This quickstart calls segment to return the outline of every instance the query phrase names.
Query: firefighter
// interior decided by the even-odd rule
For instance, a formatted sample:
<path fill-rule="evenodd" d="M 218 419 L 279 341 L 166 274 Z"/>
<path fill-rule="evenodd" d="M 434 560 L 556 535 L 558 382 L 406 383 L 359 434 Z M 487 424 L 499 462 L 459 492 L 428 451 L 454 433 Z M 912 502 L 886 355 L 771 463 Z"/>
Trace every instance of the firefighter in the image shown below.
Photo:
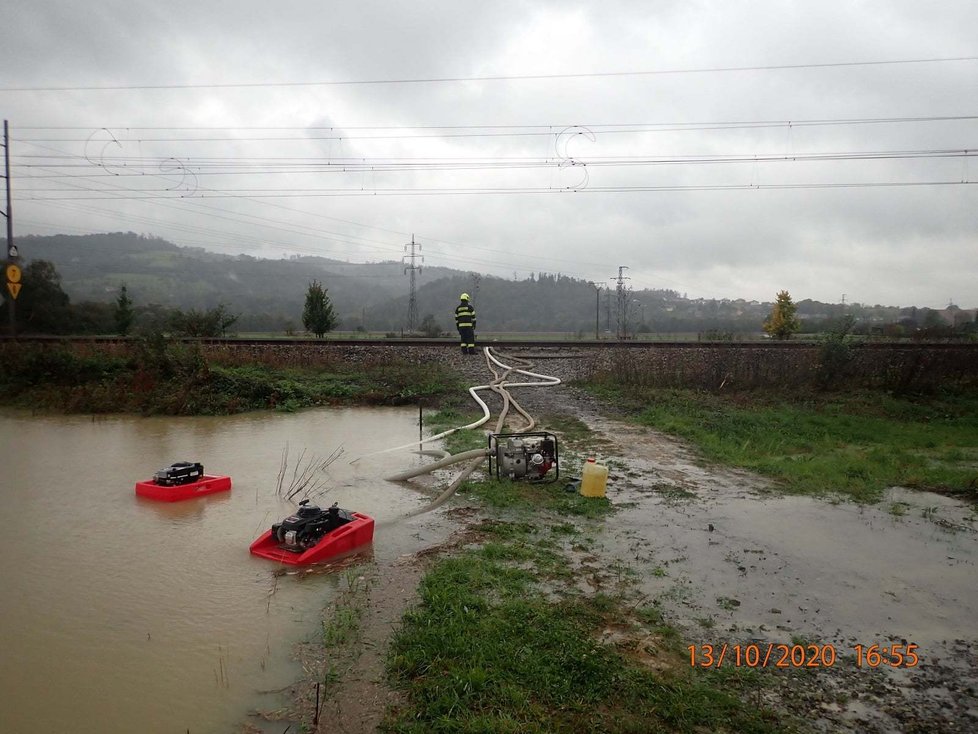
<path fill-rule="evenodd" d="M 460 341 L 461 349 L 463 354 L 476 354 L 475 339 L 476 316 L 474 308 L 471 304 L 469 295 L 463 292 L 460 296 L 460 302 L 455 311 L 455 316 L 456 324 L 460 337 Z"/>

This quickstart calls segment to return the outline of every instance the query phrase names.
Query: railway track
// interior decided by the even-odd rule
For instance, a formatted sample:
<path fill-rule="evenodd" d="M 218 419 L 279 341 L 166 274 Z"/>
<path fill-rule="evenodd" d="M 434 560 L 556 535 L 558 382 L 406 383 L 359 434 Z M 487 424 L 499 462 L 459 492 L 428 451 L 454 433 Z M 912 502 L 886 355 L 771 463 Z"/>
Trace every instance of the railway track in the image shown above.
<path fill-rule="evenodd" d="M 819 347 L 821 342 L 815 340 L 765 341 L 688 341 L 592 340 L 511 340 L 497 340 L 488 338 L 480 341 L 480 345 L 503 349 L 530 349 L 555 351 L 572 349 L 591 350 L 622 349 L 645 349 L 664 350 L 687 349 L 762 350 L 787 350 Z M 305 346 L 316 345 L 331 346 L 438 347 L 458 349 L 457 339 L 439 338 L 334 338 L 319 340 L 304 338 L 232 338 L 175 338 L 179 342 L 221 346 Z M 864 349 L 909 350 L 930 349 L 978 352 L 978 342 L 945 342 L 939 341 L 901 342 L 866 340 L 853 340 L 849 345 Z M 127 343 L 137 341 L 137 337 L 99 336 L 66 336 L 25 335 L 16 337 L 0 336 L 0 343 Z"/>

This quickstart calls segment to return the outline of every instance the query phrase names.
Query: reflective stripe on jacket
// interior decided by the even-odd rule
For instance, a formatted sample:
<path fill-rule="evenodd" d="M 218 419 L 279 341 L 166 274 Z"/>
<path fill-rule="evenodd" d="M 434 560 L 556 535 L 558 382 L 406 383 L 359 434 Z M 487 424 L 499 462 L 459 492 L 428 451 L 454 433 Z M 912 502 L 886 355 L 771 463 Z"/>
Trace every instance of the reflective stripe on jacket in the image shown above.
<path fill-rule="evenodd" d="M 476 318 L 475 311 L 469 302 L 462 301 L 455 311 L 456 328 L 467 327 L 476 327 Z"/>

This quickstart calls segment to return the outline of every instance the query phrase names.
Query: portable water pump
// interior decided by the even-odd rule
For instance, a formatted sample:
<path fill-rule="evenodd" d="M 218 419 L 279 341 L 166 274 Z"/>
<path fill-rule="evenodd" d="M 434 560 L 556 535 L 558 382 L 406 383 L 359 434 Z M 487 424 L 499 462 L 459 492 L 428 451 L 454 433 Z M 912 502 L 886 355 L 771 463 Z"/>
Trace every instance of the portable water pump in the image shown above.
<path fill-rule="evenodd" d="M 555 435 L 547 432 L 530 432 L 526 433 L 492 434 L 488 435 L 490 473 L 494 473 L 497 478 L 506 477 L 512 480 L 520 480 L 540 482 L 553 482 L 559 478 L 558 443 Z"/>
<path fill-rule="evenodd" d="M 353 516 L 346 510 L 338 508 L 337 503 L 324 510 L 317 506 L 309 504 L 309 500 L 305 499 L 300 502 L 296 513 L 277 523 L 272 526 L 272 534 L 285 550 L 296 552 L 302 552 L 314 546 L 326 533 L 353 521 Z"/>
<path fill-rule="evenodd" d="M 170 465 L 161 469 L 154 474 L 154 480 L 156 484 L 163 486 L 175 486 L 187 484 L 199 481 L 203 476 L 203 467 L 201 463 L 197 462 L 189 462 L 181 461 Z"/>

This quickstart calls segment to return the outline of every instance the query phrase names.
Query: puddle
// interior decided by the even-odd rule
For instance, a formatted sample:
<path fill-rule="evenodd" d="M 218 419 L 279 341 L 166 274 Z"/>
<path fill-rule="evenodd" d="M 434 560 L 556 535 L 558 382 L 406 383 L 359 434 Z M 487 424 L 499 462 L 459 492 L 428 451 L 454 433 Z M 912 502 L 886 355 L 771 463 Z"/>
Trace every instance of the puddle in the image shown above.
<path fill-rule="evenodd" d="M 701 466 L 682 445 L 648 431 L 607 421 L 599 428 L 615 439 L 627 468 L 609 483 L 609 499 L 625 507 L 612 518 L 603 541 L 607 549 L 637 567 L 643 592 L 656 596 L 674 597 L 669 606 L 687 621 L 707 615 L 715 617 L 718 629 L 734 628 L 781 641 L 797 636 L 812 640 L 855 639 L 871 642 L 883 635 L 899 636 L 922 645 L 974 634 L 973 610 L 978 604 L 978 586 L 975 582 L 978 541 L 972 508 L 947 497 L 893 488 L 879 505 L 868 506 L 803 497 L 771 495 L 767 481 L 742 472 Z"/>

